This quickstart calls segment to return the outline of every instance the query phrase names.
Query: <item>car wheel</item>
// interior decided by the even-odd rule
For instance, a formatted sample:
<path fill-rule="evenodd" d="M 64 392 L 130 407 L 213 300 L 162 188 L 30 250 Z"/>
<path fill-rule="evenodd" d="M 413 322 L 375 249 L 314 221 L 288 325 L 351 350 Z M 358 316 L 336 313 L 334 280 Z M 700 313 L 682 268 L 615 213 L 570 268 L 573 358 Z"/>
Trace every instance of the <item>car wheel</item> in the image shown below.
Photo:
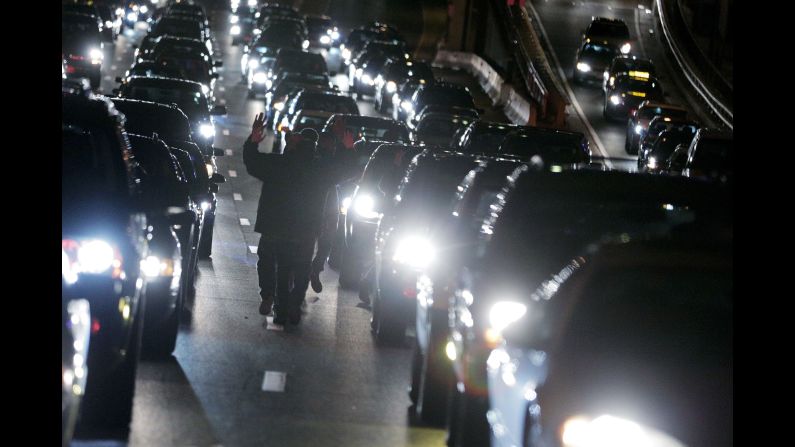
<path fill-rule="evenodd" d="M 415 413 L 419 420 L 427 424 L 435 426 L 443 426 L 445 421 L 447 398 L 446 394 L 452 379 L 452 370 L 444 360 L 445 352 L 445 338 L 432 335 L 427 355 L 421 356 L 418 396 L 415 407 Z"/>
<path fill-rule="evenodd" d="M 207 259 L 211 257 L 212 244 L 214 228 L 214 215 L 212 218 L 208 218 L 204 225 L 204 229 L 202 230 L 201 239 L 199 243 L 198 252 L 199 259 Z"/>
<path fill-rule="evenodd" d="M 139 358 L 144 312 L 140 302 L 131 333 L 128 349 L 123 363 L 117 366 L 115 370 L 108 375 L 92 381 L 92 377 L 90 373 L 81 405 L 81 414 L 75 430 L 74 439 L 110 439 L 124 441 L 128 440 L 132 412 L 136 373 Z"/>
<path fill-rule="evenodd" d="M 373 330 L 377 344 L 383 346 L 401 346 L 405 338 L 405 325 L 394 317 L 394 312 L 390 314 L 389 309 L 384 303 L 382 299 L 378 296 L 375 301 L 375 307 L 373 311 L 373 317 L 375 325 Z M 380 292 L 375 293 L 380 294 Z"/>
<path fill-rule="evenodd" d="M 454 382 L 451 390 L 454 395 L 449 411 L 453 412 L 453 420 L 448 429 L 448 447 L 473 447 L 489 445 L 490 441 L 490 431 L 486 415 L 488 408 L 488 401 L 487 396 L 474 396 L 466 392 L 460 391 Z"/>
<path fill-rule="evenodd" d="M 142 342 L 142 355 L 145 359 L 158 360 L 164 360 L 170 358 L 175 348 L 182 308 L 182 291 L 180 291 L 180 296 L 177 300 L 175 307 L 169 317 L 161 326 L 150 328 L 145 327 Z"/>

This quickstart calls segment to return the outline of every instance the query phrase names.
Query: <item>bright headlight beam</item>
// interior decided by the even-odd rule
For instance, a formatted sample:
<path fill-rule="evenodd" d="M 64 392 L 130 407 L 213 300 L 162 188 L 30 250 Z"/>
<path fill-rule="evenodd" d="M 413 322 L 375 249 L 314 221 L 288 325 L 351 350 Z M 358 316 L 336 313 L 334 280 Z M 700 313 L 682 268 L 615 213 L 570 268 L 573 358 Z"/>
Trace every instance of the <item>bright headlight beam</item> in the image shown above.
<path fill-rule="evenodd" d="M 580 62 L 578 62 L 576 67 L 579 71 L 586 72 L 590 71 L 591 69 L 590 65 L 586 63 Z"/>
<path fill-rule="evenodd" d="M 240 35 L 241 31 L 241 29 L 239 25 L 233 25 L 230 29 L 230 34 L 234 36 Z"/>
<path fill-rule="evenodd" d="M 355 201 L 354 205 L 354 209 L 357 214 L 364 218 L 374 218 L 380 214 L 374 210 L 375 206 L 375 202 L 371 195 L 363 194 L 358 194 Z"/>
<path fill-rule="evenodd" d="M 401 240 L 398 244 L 393 257 L 394 261 L 421 269 L 426 267 L 434 260 L 436 255 L 434 247 L 427 238 L 416 236 L 410 236 Z"/>
<path fill-rule="evenodd" d="M 563 447 L 601 447 L 605 446 L 616 447 L 685 447 L 682 443 L 667 434 L 651 428 L 642 426 L 637 423 L 627 419 L 605 414 L 594 418 L 580 415 L 570 418 L 563 424 L 561 432 L 561 439 Z"/>
<path fill-rule="evenodd" d="M 211 124 L 202 124 L 199 129 L 201 135 L 206 138 L 210 138 L 214 136 L 215 134 L 215 129 L 213 125 Z"/>
<path fill-rule="evenodd" d="M 621 46 L 620 50 L 622 54 L 627 54 L 630 52 L 631 48 L 631 47 L 630 43 L 626 43 Z"/>
<path fill-rule="evenodd" d="M 619 105 L 621 101 L 620 97 L 617 95 L 612 95 L 610 98 L 610 102 L 615 105 Z"/>
<path fill-rule="evenodd" d="M 268 79 L 267 78 L 267 74 L 263 72 L 258 72 L 253 75 L 253 81 L 258 84 L 265 84 Z"/>
<path fill-rule="evenodd" d="M 634 129 L 634 130 L 636 134 L 640 134 L 642 132 L 643 128 L 640 124 L 637 124 Z"/>
<path fill-rule="evenodd" d="M 397 88 L 397 86 L 395 82 L 393 81 L 388 81 L 386 84 L 386 89 L 388 93 L 395 93 Z"/>
<path fill-rule="evenodd" d="M 82 272 L 98 274 L 108 270 L 113 265 L 115 257 L 113 247 L 105 241 L 99 240 L 93 240 L 85 243 L 77 250 L 77 258 Z"/>
<path fill-rule="evenodd" d="M 493 304 L 489 312 L 489 321 L 491 328 L 499 332 L 503 331 L 506 327 L 522 318 L 527 313 L 527 308 L 525 304 L 513 301 L 499 301 Z"/>

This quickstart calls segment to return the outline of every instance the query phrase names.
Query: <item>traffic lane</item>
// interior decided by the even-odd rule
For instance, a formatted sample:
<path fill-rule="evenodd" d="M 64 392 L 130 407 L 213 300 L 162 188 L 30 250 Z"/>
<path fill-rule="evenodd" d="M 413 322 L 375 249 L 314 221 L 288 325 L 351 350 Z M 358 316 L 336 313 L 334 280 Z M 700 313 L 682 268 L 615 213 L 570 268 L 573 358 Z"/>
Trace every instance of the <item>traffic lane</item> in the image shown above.
<path fill-rule="evenodd" d="M 621 19 L 627 24 L 633 44 L 633 51 L 654 61 L 659 74 L 660 81 L 669 101 L 682 103 L 681 98 L 670 77 L 661 48 L 654 37 L 648 33 L 648 29 L 653 28 L 653 16 L 644 12 L 652 6 L 646 4 L 642 10 L 639 6 L 649 2 L 612 1 L 608 2 L 564 2 L 534 1 L 533 6 L 537 12 L 569 85 L 586 118 L 594 129 L 610 157 L 636 159 L 624 151 L 624 144 L 626 136 L 626 123 L 609 121 L 603 115 L 604 96 L 600 86 L 593 84 L 589 86 L 572 84 L 571 78 L 575 65 L 575 56 L 581 42 L 581 34 L 590 22 L 592 16 L 601 16 Z"/>

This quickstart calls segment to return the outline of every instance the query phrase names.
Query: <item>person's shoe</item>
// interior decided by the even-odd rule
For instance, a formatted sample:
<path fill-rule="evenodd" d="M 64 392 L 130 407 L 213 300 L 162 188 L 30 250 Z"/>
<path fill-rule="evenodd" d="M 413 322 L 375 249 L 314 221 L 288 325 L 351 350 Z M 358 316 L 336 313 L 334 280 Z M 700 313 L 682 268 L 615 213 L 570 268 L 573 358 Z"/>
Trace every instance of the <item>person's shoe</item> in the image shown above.
<path fill-rule="evenodd" d="M 262 296 L 261 299 L 262 299 L 261 303 L 259 307 L 259 313 L 262 315 L 268 315 L 271 311 L 273 303 L 273 297 L 271 296 Z"/>
<path fill-rule="evenodd" d="M 317 271 L 313 270 L 310 274 L 310 281 L 312 289 L 317 293 L 321 293 L 322 291 L 322 284 L 319 277 L 319 271 Z"/>
<path fill-rule="evenodd" d="M 287 321 L 287 318 L 283 314 L 275 313 L 274 317 L 272 321 L 273 324 L 282 326 L 286 325 Z"/>
<path fill-rule="evenodd" d="M 295 307 L 297 308 L 291 308 L 288 313 L 289 321 L 290 323 L 294 325 L 298 325 L 300 322 L 302 313 L 300 307 Z"/>

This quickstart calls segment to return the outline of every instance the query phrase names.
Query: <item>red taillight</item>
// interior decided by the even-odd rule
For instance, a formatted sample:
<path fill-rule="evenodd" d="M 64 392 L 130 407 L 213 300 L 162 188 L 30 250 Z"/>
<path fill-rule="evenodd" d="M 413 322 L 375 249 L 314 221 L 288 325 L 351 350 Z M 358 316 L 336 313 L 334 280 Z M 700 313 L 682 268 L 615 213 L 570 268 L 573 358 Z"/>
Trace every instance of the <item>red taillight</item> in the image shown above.
<path fill-rule="evenodd" d="M 69 57 L 69 59 L 74 60 L 86 60 L 87 58 L 87 57 L 80 55 L 70 54 Z"/>
<path fill-rule="evenodd" d="M 95 334 L 100 330 L 101 326 L 99 322 L 96 318 L 93 318 L 92 320 L 91 331 L 92 334 Z"/>
<path fill-rule="evenodd" d="M 67 64 L 66 69 L 66 73 L 72 74 L 76 72 L 76 68 L 72 66 L 68 66 Z"/>
<path fill-rule="evenodd" d="M 404 297 L 409 298 L 415 299 L 417 296 L 417 292 L 416 287 L 408 287 L 403 290 L 403 293 Z"/>

